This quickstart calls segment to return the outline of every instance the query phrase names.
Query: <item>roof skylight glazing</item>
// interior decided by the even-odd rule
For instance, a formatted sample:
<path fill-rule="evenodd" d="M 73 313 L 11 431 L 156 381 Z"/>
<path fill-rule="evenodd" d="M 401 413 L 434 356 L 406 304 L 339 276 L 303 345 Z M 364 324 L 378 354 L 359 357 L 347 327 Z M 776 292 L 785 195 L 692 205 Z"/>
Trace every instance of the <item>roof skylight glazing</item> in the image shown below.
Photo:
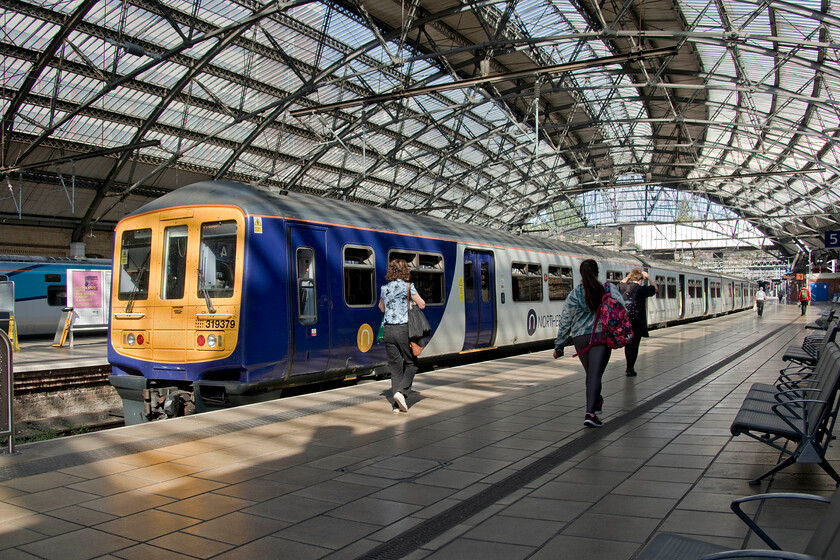
<path fill-rule="evenodd" d="M 250 0 L 103 2 L 28 2 L 5 8 L 2 18 L 4 139 L 2 167 L 11 173 L 57 146 L 98 149 L 126 147 L 131 157 L 111 156 L 103 162 L 103 196 L 123 196 L 133 180 L 177 189 L 169 169 L 231 178 L 518 231 L 550 223 L 552 234 L 571 226 L 673 221 L 676 206 L 727 208 L 771 238 L 780 252 L 794 252 L 800 239 L 818 249 L 821 231 L 837 224 L 840 70 L 833 38 L 840 36 L 838 7 L 822 2 L 653 0 L 626 10 L 588 0 L 566 0 L 370 2 L 291 1 L 288 6 Z M 124 185 L 115 180 L 134 160 L 149 166 Z M 695 218 L 712 226 L 733 216 L 705 210 Z M 582 67 L 541 72 L 547 67 L 580 62 Z M 94 207 L 88 219 L 114 219 Z M 160 145 L 131 149 L 132 144 L 159 139 Z M 41 170 L 31 183 L 48 180 Z M 667 206 L 671 192 L 683 197 Z M 587 212 L 569 212 L 585 204 Z"/>

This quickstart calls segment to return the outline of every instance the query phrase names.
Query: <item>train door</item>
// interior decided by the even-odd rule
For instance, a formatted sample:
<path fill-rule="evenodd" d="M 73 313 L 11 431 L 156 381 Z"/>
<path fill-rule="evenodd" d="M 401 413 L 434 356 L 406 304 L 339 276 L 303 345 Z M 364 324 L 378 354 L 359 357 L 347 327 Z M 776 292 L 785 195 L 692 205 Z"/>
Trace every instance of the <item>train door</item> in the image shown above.
<path fill-rule="evenodd" d="M 703 315 L 707 315 L 709 312 L 710 306 L 709 279 L 704 277 L 703 282 Z"/>
<path fill-rule="evenodd" d="M 291 315 L 290 344 L 293 374 L 320 372 L 328 370 L 331 345 L 329 282 L 329 270 L 327 265 L 326 244 L 326 230 L 322 228 L 299 226 L 289 226 L 290 252 L 290 301 L 295 303 L 290 307 Z"/>
<path fill-rule="evenodd" d="M 492 346 L 494 338 L 495 324 L 495 290 L 493 285 L 494 271 L 493 253 L 474 251 L 467 249 L 464 252 L 464 296 L 465 318 L 465 334 L 463 350 L 470 350 Z"/>
<path fill-rule="evenodd" d="M 686 280 L 684 275 L 680 274 L 678 280 L 678 291 L 677 296 L 678 300 L 679 312 L 678 317 L 681 319 L 685 317 L 686 307 Z"/>
<path fill-rule="evenodd" d="M 154 348 L 153 355 L 154 361 L 182 363 L 186 360 L 187 335 L 190 327 L 188 308 L 189 292 L 188 259 L 189 239 L 189 222 L 192 218 L 192 211 L 185 214 L 181 213 L 164 214 L 161 218 L 162 247 L 159 295 L 160 305 L 155 306 L 153 313 Z"/>

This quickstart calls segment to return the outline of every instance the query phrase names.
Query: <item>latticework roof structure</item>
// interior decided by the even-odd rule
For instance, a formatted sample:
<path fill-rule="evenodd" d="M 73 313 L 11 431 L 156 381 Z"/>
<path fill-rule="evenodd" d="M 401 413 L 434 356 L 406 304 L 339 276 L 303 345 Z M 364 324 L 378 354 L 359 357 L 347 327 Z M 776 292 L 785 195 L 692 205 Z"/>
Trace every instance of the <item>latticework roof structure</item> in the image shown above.
<path fill-rule="evenodd" d="M 93 228 L 111 229 L 119 217 L 172 189 L 206 178 L 226 178 L 515 231 L 543 230 L 552 235 L 583 225 L 682 222 L 738 236 L 746 224 L 768 240 L 767 251 L 782 256 L 824 249 L 824 231 L 838 230 L 840 111 L 840 10 L 833 2 L 758 0 L 637 0 L 594 2 L 587 0 L 338 0 L 270 2 L 251 0 L 124 0 L 32 1 L 2 0 L 2 194 L 0 213 L 6 223 L 55 223 L 73 229 L 76 240 Z"/>

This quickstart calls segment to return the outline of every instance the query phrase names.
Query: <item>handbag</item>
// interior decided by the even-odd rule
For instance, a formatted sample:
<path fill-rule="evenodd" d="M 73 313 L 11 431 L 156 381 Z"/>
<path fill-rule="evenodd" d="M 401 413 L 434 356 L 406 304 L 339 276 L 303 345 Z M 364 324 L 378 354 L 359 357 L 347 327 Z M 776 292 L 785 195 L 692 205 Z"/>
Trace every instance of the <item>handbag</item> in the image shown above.
<path fill-rule="evenodd" d="M 383 317 L 376 337 L 376 342 L 381 344 L 384 340 L 385 330 L 385 324 L 384 315 Z"/>
<path fill-rule="evenodd" d="M 418 342 L 413 341 L 410 340 L 409 343 L 412 353 L 415 357 L 419 356 L 425 347 L 418 343 L 423 341 L 422 340 Z"/>
<path fill-rule="evenodd" d="M 423 312 L 410 300 L 410 284 L 408 289 L 408 319 L 409 341 L 415 341 L 427 337 L 431 334 L 431 327 Z M 419 351 L 414 354 L 419 356 Z"/>

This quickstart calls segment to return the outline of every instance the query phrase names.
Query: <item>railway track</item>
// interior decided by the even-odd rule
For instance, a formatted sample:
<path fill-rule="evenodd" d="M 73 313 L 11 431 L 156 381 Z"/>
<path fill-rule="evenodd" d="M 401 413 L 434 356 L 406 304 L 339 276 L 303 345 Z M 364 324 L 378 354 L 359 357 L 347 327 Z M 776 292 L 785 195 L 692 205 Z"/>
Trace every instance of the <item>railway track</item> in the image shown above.
<path fill-rule="evenodd" d="M 57 370 L 47 370 L 32 372 L 15 373 L 13 382 L 15 397 L 26 395 L 91 387 L 108 385 L 108 377 L 112 371 L 110 365 L 99 365 Z"/>
<path fill-rule="evenodd" d="M 84 431 L 100 430 L 123 425 L 121 401 L 108 380 L 111 371 L 110 364 L 54 369 L 45 368 L 39 371 L 16 372 L 13 379 L 14 395 L 14 419 L 16 439 L 22 441 L 67 435 Z"/>

